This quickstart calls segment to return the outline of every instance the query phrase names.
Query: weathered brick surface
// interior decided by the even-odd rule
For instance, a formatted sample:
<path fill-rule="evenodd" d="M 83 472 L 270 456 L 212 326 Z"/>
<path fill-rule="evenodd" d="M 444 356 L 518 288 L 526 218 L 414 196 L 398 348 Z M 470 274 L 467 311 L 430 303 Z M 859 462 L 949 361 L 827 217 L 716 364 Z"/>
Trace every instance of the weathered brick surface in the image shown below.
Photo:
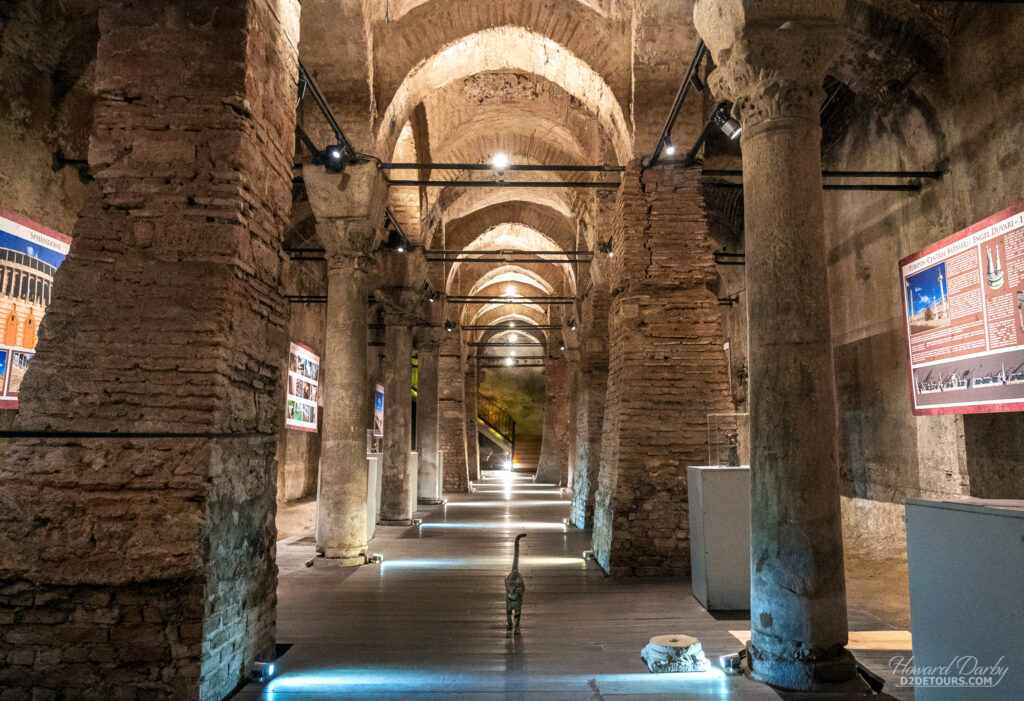
<path fill-rule="evenodd" d="M 595 284 L 582 304 L 580 363 L 577 397 L 575 440 L 576 446 L 573 479 L 573 497 L 571 520 L 579 528 L 590 527 L 593 523 L 594 499 L 598 484 L 608 372 L 608 320 L 610 297 L 607 288 Z"/>
<path fill-rule="evenodd" d="M 463 391 L 464 381 L 459 334 L 447 332 L 441 340 L 439 356 L 439 410 L 439 448 L 443 453 L 443 491 L 448 492 L 463 492 L 468 491 L 467 472 L 466 426 Z"/>
<path fill-rule="evenodd" d="M 566 359 L 561 352 L 549 353 L 545 363 L 545 391 L 544 426 L 542 435 L 541 450 L 536 479 L 540 482 L 567 486 L 568 470 L 568 443 L 570 438 L 568 368 Z"/>
<path fill-rule="evenodd" d="M 594 550 L 601 566 L 612 573 L 647 575 L 689 574 L 689 546 L 686 466 L 707 462 L 706 414 L 732 410 L 717 301 L 708 288 L 715 273 L 707 233 L 698 172 L 668 165 L 643 171 L 635 163 L 627 169 L 619 193 L 613 239 L 615 254 L 611 286 L 612 299 L 609 321 L 610 353 L 598 492 L 595 497 Z"/>
<path fill-rule="evenodd" d="M 466 444 L 466 457 L 470 479 L 475 481 L 479 476 L 480 462 L 478 428 L 478 371 L 475 362 L 470 361 L 466 363 L 463 386 L 463 398 Z"/>
<path fill-rule="evenodd" d="M 277 3 L 275 16 L 264 1 L 212 6 L 200 2 L 125 3 L 101 2 L 96 68 L 97 101 L 90 152 L 94 181 L 73 234 L 72 252 L 56 275 L 54 298 L 42 325 L 38 351 L 21 392 L 20 427 L 39 430 L 238 433 L 238 438 L 21 440 L 10 445 L 0 475 L 0 561 L 0 687 L 37 698 L 220 698 L 236 685 L 255 657 L 273 646 L 276 573 L 274 545 L 275 449 L 282 423 L 281 358 L 287 347 L 284 304 L 278 292 L 281 238 L 290 208 L 295 88 L 297 3 Z"/>

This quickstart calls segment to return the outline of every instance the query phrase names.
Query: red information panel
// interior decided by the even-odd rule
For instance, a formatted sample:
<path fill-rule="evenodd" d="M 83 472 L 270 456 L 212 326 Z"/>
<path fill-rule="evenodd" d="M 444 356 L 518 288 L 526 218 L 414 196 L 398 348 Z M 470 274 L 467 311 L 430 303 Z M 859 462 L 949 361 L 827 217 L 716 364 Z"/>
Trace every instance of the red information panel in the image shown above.
<path fill-rule="evenodd" d="M 1024 410 L 1024 202 L 989 218 L 900 261 L 900 271 L 910 363 L 913 412 L 917 415 L 1017 411 Z"/>

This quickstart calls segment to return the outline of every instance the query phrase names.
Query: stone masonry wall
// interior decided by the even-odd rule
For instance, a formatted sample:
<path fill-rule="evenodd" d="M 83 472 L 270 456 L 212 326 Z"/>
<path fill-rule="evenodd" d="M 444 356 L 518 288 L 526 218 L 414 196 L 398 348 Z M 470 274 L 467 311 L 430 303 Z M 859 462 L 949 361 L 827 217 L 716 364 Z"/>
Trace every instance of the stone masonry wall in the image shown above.
<path fill-rule="evenodd" d="M 556 351 L 548 354 L 545 364 L 545 398 L 543 431 L 541 439 L 541 450 L 536 479 L 539 482 L 566 486 L 568 474 L 568 445 L 570 433 L 569 418 L 569 389 L 568 364 L 562 352 Z"/>
<path fill-rule="evenodd" d="M 613 239 L 612 299 L 609 321 L 610 355 L 599 485 L 595 500 L 593 547 L 599 564 L 611 574 L 652 575 L 689 575 L 689 541 L 686 466 L 706 463 L 707 447 L 706 414 L 732 410 L 717 300 L 707 287 L 714 281 L 714 266 L 708 239 L 698 171 L 670 165 L 644 171 L 635 163 L 627 167 L 619 193 Z"/>
<path fill-rule="evenodd" d="M 10 444 L 0 474 L 0 660 L 0 682 L 5 698 L 150 699 L 222 698 L 242 679 L 256 657 L 273 650 L 276 573 L 274 546 L 275 450 L 282 424 L 283 387 L 280 358 L 287 348 L 286 311 L 278 290 L 281 240 L 291 201 L 298 3 L 252 0 L 228 6 L 181 0 L 158 3 L 109 2 L 101 2 L 96 69 L 97 102 L 89 158 L 94 177 L 73 234 L 72 252 L 56 275 L 54 298 L 40 330 L 37 354 L 22 387 L 19 427 L 34 430 L 190 433 L 208 437 L 23 439 Z"/>
<path fill-rule="evenodd" d="M 443 492 L 464 492 L 468 490 L 467 473 L 465 415 L 463 397 L 464 374 L 462 366 L 459 334 L 447 333 L 442 337 L 439 354 L 439 407 L 438 412 L 439 420 L 438 447 L 443 453 Z"/>
<path fill-rule="evenodd" d="M 579 528 L 587 528 L 593 525 L 594 500 L 598 484 L 608 371 L 608 319 L 610 296 L 605 286 L 595 284 L 587 298 L 583 300 L 581 325 L 580 372 L 577 405 L 577 423 L 575 432 L 576 450 L 573 478 L 573 498 L 571 520 Z"/>

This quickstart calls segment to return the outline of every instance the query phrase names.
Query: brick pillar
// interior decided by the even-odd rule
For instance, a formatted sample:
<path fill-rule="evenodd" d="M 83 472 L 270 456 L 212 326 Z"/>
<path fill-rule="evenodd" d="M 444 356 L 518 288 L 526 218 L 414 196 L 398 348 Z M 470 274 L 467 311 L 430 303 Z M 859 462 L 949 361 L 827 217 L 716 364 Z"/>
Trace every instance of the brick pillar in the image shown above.
<path fill-rule="evenodd" d="M 707 413 L 732 411 L 722 333 L 716 297 L 708 288 L 716 273 L 708 240 L 699 171 L 669 165 L 643 171 L 635 162 L 627 168 L 619 191 L 613 238 L 613 256 L 609 326 L 610 351 L 598 490 L 595 499 L 593 547 L 598 561 L 607 572 L 637 575 L 689 575 L 689 545 L 686 467 L 707 462 Z"/>
<path fill-rule="evenodd" d="M 567 482 L 568 464 L 567 446 L 570 435 L 568 417 L 568 368 L 563 352 L 557 350 L 547 353 L 545 364 L 545 397 L 544 416 L 541 443 L 541 452 L 535 481 L 565 486 Z"/>
<path fill-rule="evenodd" d="M 286 308 L 278 292 L 282 239 L 291 205 L 298 2 L 242 2 L 208 7 L 195 2 L 132 3 L 101 1 L 95 75 L 97 94 L 89 155 L 94 178 L 73 234 L 71 253 L 56 275 L 54 297 L 42 325 L 37 352 L 21 391 L 19 427 L 27 430 L 178 434 L 171 438 L 66 438 L 11 441 L 0 474 L 0 687 L 13 698 L 221 698 L 243 679 L 255 658 L 273 651 L 275 636 L 275 451 L 284 420 L 283 354 L 287 353 Z"/>
<path fill-rule="evenodd" d="M 610 297 L 606 286 L 595 283 L 582 305 L 579 390 L 577 412 L 577 444 L 573 483 L 572 522 L 579 528 L 591 527 L 593 523 L 594 501 L 600 469 L 602 436 L 608 373 L 608 313 Z"/>
<path fill-rule="evenodd" d="M 735 102 L 734 112 L 742 123 L 747 294 L 749 300 L 751 467 L 751 670 L 757 678 L 784 688 L 805 689 L 856 678 L 855 660 L 846 649 L 847 625 L 837 450 L 837 417 L 833 352 L 830 326 L 827 247 L 823 211 L 820 106 L 825 97 L 821 83 L 841 48 L 844 3 L 834 0 L 795 5 L 768 3 L 756 7 L 740 0 L 706 0 L 695 15 L 717 65 L 711 81 L 716 93 Z"/>
<path fill-rule="evenodd" d="M 565 354 L 567 365 L 567 393 L 568 397 L 567 408 L 566 470 L 566 484 L 571 487 L 574 485 L 575 473 L 575 467 L 580 440 L 577 435 L 579 427 L 580 395 L 582 389 L 579 348 L 567 348 Z"/>
<path fill-rule="evenodd" d="M 477 363 L 475 359 L 471 359 L 464 367 L 463 402 L 464 407 L 467 465 L 468 465 L 469 480 L 476 481 L 480 479 L 480 469 L 478 423 L 478 376 Z"/>
<path fill-rule="evenodd" d="M 444 334 L 440 343 L 438 370 L 439 386 L 438 398 L 439 434 L 439 448 L 443 453 L 443 487 L 445 492 L 466 492 L 468 488 L 468 475 L 466 455 L 466 444 L 465 415 L 463 397 L 464 376 L 461 349 L 460 334 L 456 331 Z"/>

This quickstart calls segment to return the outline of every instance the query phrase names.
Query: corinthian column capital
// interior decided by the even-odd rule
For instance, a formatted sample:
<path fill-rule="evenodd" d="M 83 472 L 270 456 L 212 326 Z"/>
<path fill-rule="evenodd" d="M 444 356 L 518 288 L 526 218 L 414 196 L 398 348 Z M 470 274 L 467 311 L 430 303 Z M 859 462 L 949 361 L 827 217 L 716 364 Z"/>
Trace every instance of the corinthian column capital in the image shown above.
<path fill-rule="evenodd" d="M 820 106 L 825 97 L 821 85 L 827 71 L 841 51 L 843 35 L 838 23 L 843 3 L 833 0 L 810 3 L 765 2 L 755 3 L 748 0 L 699 0 L 695 8 L 695 23 L 715 61 L 716 67 L 708 82 L 718 97 L 734 102 L 733 113 L 746 129 L 777 118 L 804 118 L 817 122 Z"/>

